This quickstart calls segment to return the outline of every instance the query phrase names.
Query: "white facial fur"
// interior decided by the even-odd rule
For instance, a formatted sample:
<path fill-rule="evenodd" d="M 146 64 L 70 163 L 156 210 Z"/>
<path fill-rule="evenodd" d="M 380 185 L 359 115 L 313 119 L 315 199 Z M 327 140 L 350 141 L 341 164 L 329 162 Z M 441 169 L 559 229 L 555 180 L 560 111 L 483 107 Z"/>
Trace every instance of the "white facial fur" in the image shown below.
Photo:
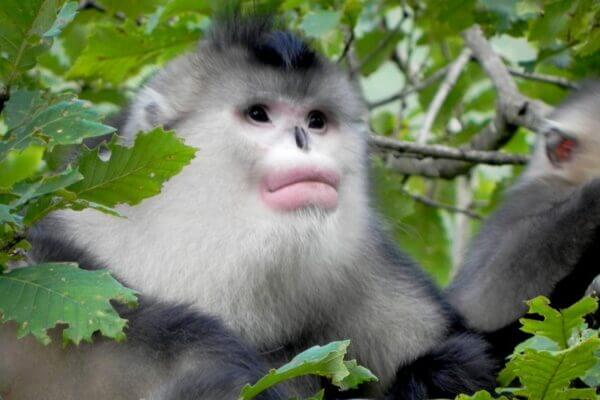
<path fill-rule="evenodd" d="M 447 323 L 443 307 L 415 272 L 410 261 L 390 258 L 373 226 L 375 220 L 368 197 L 365 109 L 355 90 L 342 74 L 325 65 L 318 73 L 279 70 L 245 63 L 243 55 L 233 51 L 227 58 L 186 56 L 172 62 L 142 90 L 133 104 L 123 135 L 131 141 L 137 132 L 158 123 L 173 127 L 186 143 L 200 149 L 191 164 L 165 184 L 161 194 L 133 207 L 118 208 L 128 218 L 119 219 L 88 210 L 78 213 L 70 211 L 57 213 L 52 218 L 57 230 L 88 251 L 130 285 L 145 294 L 167 301 L 191 303 L 195 308 L 219 316 L 233 330 L 262 350 L 276 349 L 288 343 L 300 344 L 306 332 L 312 335 L 311 344 L 351 337 L 353 353 L 379 376 L 383 388 L 393 380 L 397 368 L 425 353 L 446 335 Z M 267 206 L 261 197 L 260 182 L 270 172 L 305 167 L 327 169 L 339 175 L 336 208 L 309 207 L 285 213 Z M 298 147 L 291 129 L 299 124 L 307 128 L 306 116 L 312 109 L 326 112 L 329 123 L 326 132 L 310 132 L 310 151 Z M 262 128 L 248 122 L 241 113 L 251 104 L 266 104 L 272 111 L 273 124 Z"/>
<path fill-rule="evenodd" d="M 335 301 L 336 288 L 344 285 L 341 268 L 359 268 L 351 261 L 357 259 L 367 231 L 368 211 L 363 154 L 365 143 L 361 126 L 333 123 L 325 135 L 312 135 L 312 149 L 308 152 L 301 151 L 283 125 L 265 133 L 239 118 L 237 105 L 212 113 L 194 113 L 175 127 L 187 144 L 200 149 L 195 160 L 178 175 L 166 184 L 161 195 L 147 200 L 137 207 L 120 207 L 127 219 L 116 219 L 92 211 L 59 213 L 58 217 L 67 224 L 67 230 L 76 242 L 90 250 L 119 276 L 144 293 L 168 300 L 193 303 L 202 309 L 221 316 L 237 331 L 249 333 L 251 340 L 267 342 L 280 340 L 281 331 L 294 335 L 303 319 L 311 317 L 311 309 L 300 310 L 292 322 L 284 319 L 291 301 L 307 307 L 306 297 L 315 296 L 324 308 Z M 334 212 L 311 208 L 293 212 L 277 212 L 265 206 L 259 195 L 259 180 L 264 171 L 313 165 L 334 169 L 340 174 L 339 205 Z M 300 105 L 281 97 L 278 102 L 296 110 L 311 109 L 312 105 Z M 323 286 L 323 280 L 330 281 L 328 293 L 315 293 L 313 287 Z M 128 127 L 136 127 L 133 121 L 139 123 L 140 110 L 134 110 Z M 288 114 L 283 119 L 289 126 L 292 118 Z M 133 131 L 125 130 L 125 136 L 134 135 Z M 262 310 L 265 315 L 257 315 L 256 310 Z M 165 104 L 161 98 L 156 104 Z"/>
<path fill-rule="evenodd" d="M 532 178 L 545 177 L 557 177 L 572 185 L 578 186 L 586 183 L 593 179 L 600 178 L 600 86 L 596 83 L 591 83 L 592 87 L 572 100 L 559 107 L 548 119 L 548 125 L 558 129 L 576 140 L 577 144 L 573 152 L 572 159 L 563 163 L 559 166 L 552 165 L 545 153 L 545 143 L 544 136 L 540 135 L 529 167 L 525 175 Z"/>

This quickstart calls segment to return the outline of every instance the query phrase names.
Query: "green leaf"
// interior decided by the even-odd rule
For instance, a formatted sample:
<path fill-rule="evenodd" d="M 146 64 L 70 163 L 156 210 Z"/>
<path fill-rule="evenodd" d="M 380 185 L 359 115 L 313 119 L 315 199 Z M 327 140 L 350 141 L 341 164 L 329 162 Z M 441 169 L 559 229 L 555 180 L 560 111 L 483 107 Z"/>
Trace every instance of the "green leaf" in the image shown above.
<path fill-rule="evenodd" d="M 320 390 L 317 394 L 306 399 L 304 400 L 323 400 L 324 398 L 324 390 Z"/>
<path fill-rule="evenodd" d="M 403 35 L 400 31 L 395 32 L 391 31 L 376 30 L 366 34 L 357 40 L 356 45 L 356 53 L 360 61 L 361 67 L 361 73 L 365 75 L 369 75 L 374 72 L 390 57 Z"/>
<path fill-rule="evenodd" d="M 583 317 L 595 311 L 598 307 L 598 301 L 590 297 L 586 297 L 564 310 L 558 311 L 549 306 L 550 302 L 547 298 L 540 296 L 528 302 L 529 308 L 529 313 L 538 314 L 544 317 L 543 321 L 524 318 L 520 319 L 522 326 L 521 330 L 525 332 L 546 337 L 554 341 L 563 349 L 568 348 L 568 341 L 572 334 L 574 329 L 579 327 L 585 322 Z"/>
<path fill-rule="evenodd" d="M 163 6 L 159 6 L 155 12 L 150 17 L 146 28 L 146 32 L 151 32 L 161 23 L 166 21 L 170 18 L 180 15 L 189 13 L 210 14 L 212 9 L 208 1 L 188 0 L 172 0 Z"/>
<path fill-rule="evenodd" d="M 53 146 L 82 143 L 83 139 L 105 135 L 115 131 L 115 129 L 101 123 L 102 116 L 93 109 L 89 103 L 74 99 L 71 95 L 53 96 L 37 91 L 20 90 L 12 94 L 5 108 L 5 120 L 8 127 L 8 133 L 0 143 L 0 161 L 4 158 L 9 150 L 20 150 L 32 145 L 43 145 L 47 143 L 47 147 L 51 150 Z"/>
<path fill-rule="evenodd" d="M 74 19 L 78 9 L 78 3 L 74 1 L 67 3 L 63 6 L 58 14 L 54 23 L 48 31 L 44 33 L 44 37 L 53 37 L 58 36 L 67 25 Z"/>
<path fill-rule="evenodd" d="M 184 20 L 172 26 L 162 26 L 156 29 L 150 34 L 146 34 L 143 27 L 139 27 L 128 21 L 123 26 L 107 25 L 97 25 L 93 31 L 87 45 L 67 74 L 68 78 L 102 79 L 113 84 L 119 84 L 138 73 L 144 65 L 163 63 L 197 44 L 201 31 L 189 27 Z"/>
<path fill-rule="evenodd" d="M 513 358 L 519 354 L 523 353 L 525 350 L 530 349 L 541 351 L 541 350 L 550 351 L 560 351 L 558 344 L 554 341 L 546 337 L 537 335 L 528 339 L 516 346 L 513 353 L 510 357 Z"/>
<path fill-rule="evenodd" d="M 596 359 L 596 363 L 586 374 L 582 379 L 584 383 L 591 387 L 600 387 L 600 350 L 597 350 L 595 354 Z"/>
<path fill-rule="evenodd" d="M 358 365 L 357 360 L 352 360 L 348 361 L 344 361 L 345 366 L 348 370 L 349 374 L 340 382 L 339 386 L 341 390 L 347 390 L 357 388 L 361 383 L 372 381 L 376 382 L 378 379 L 370 370 L 362 366 Z"/>
<path fill-rule="evenodd" d="M 11 212 L 11 207 L 7 206 L 9 205 L 0 204 L 0 224 L 8 223 L 18 225 L 21 221 L 21 217 Z"/>
<path fill-rule="evenodd" d="M 600 346 L 600 339 L 596 337 L 587 340 L 571 348 L 557 352 L 539 351 L 528 349 L 520 356 L 512 360 L 509 365 L 522 384 L 523 388 L 514 393 L 520 395 L 532 400 L 596 399 L 595 389 L 574 389 L 570 387 L 572 381 L 586 375 L 587 371 L 595 365 L 597 361 L 594 353 Z"/>
<path fill-rule="evenodd" d="M 389 136 L 397 130 L 398 126 L 398 122 L 396 117 L 393 113 L 386 111 L 375 114 L 371 118 L 371 126 L 373 130 L 377 133 L 385 136 Z"/>
<path fill-rule="evenodd" d="M 61 9 L 64 0 L 3 0 L 0 10 L 0 79 L 6 86 L 10 86 L 21 74 L 35 65 L 36 59 L 42 52 L 50 47 L 53 37 L 60 33 L 61 29 L 73 19 L 76 10 L 77 2 L 69 2 Z"/>
<path fill-rule="evenodd" d="M 378 379 L 365 368 L 357 365 L 355 361 L 345 362 L 343 360 L 350 342 L 349 340 L 332 342 L 324 346 L 314 346 L 294 357 L 290 362 L 279 368 L 270 372 L 253 385 L 248 384 L 242 388 L 240 399 L 245 400 L 252 399 L 265 390 L 284 381 L 306 375 L 315 375 L 325 377 L 331 380 L 334 385 L 342 389 L 353 388 L 364 382 Z"/>
<path fill-rule="evenodd" d="M 46 331 L 60 323 L 69 325 L 62 331 L 63 342 L 71 342 L 78 344 L 82 341 L 91 341 L 93 333 L 98 332 L 105 336 L 119 340 L 124 339 L 123 329 L 126 325 L 126 320 L 120 318 L 109 302 L 113 300 L 132 305 L 136 303 L 135 292 L 124 287 L 110 276 L 107 270 L 88 271 L 78 268 L 75 264 L 61 263 L 52 263 L 19 268 L 0 276 L 0 309 L 2 322 L 14 321 L 19 325 L 18 334 L 20 338 L 30 333 L 45 345 L 51 341 Z"/>
<path fill-rule="evenodd" d="M 42 178 L 31 183 L 24 183 L 18 184 L 13 188 L 12 193 L 19 195 L 19 199 L 12 205 L 15 207 L 20 206 L 32 200 L 45 195 L 50 194 L 74 184 L 84 178 L 76 169 L 70 167 L 61 172 L 53 175 L 51 175 L 42 177 Z"/>
<path fill-rule="evenodd" d="M 176 174 L 194 158 L 196 150 L 186 145 L 171 132 L 165 132 L 159 127 L 147 133 L 139 134 L 132 148 L 122 146 L 117 144 L 115 139 L 106 146 L 111 158 L 107 161 L 103 161 L 99 158 L 97 149 L 85 149 L 78 162 L 80 173 L 84 176 L 83 180 L 68 188 L 82 199 L 94 202 L 109 207 L 122 203 L 133 205 L 139 203 L 144 199 L 159 193 L 164 182 Z"/>
<path fill-rule="evenodd" d="M 159 6 L 168 2 L 168 0 L 97 0 L 99 5 L 112 14 L 121 12 L 128 17 L 135 18 L 153 11 Z M 204 3 L 206 0 L 195 0 L 200 3 Z"/>
<path fill-rule="evenodd" d="M 474 394 L 470 396 L 468 395 L 462 394 L 456 397 L 456 400 L 505 400 L 506 398 L 507 397 L 501 396 L 497 398 L 493 397 L 489 392 L 485 391 L 479 391 Z"/>
<path fill-rule="evenodd" d="M 10 189 L 14 184 L 30 177 L 39 170 L 44 152 L 44 148 L 40 146 L 31 146 L 21 151 L 10 151 L 5 158 L 0 161 L 0 189 Z"/>
<path fill-rule="evenodd" d="M 318 38 L 328 33 L 339 26 L 340 20 L 342 15 L 339 11 L 319 10 L 318 11 L 307 13 L 304 17 L 301 23 L 300 27 L 305 33 L 307 37 Z"/>

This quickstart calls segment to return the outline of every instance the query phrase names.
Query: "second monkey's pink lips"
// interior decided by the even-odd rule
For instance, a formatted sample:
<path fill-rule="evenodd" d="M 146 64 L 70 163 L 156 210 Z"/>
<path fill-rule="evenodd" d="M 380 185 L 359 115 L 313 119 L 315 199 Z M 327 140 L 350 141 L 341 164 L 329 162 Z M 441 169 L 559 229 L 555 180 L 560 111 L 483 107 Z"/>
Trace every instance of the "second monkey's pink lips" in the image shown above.
<path fill-rule="evenodd" d="M 276 210 L 283 211 L 292 211 L 311 206 L 315 206 L 327 210 L 332 210 L 338 207 L 338 198 L 339 174 L 334 171 L 329 169 L 313 168 L 299 168 L 290 170 L 267 174 L 263 179 L 261 185 L 261 196 L 266 205 Z"/>

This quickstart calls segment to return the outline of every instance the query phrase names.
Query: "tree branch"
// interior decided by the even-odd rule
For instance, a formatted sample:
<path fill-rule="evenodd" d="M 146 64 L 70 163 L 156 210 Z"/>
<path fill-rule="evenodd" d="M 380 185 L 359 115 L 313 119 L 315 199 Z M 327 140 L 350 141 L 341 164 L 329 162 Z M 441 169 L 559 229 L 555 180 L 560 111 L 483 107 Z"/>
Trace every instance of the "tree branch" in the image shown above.
<path fill-rule="evenodd" d="M 565 78 L 545 74 L 531 73 L 518 70 L 513 68 L 508 68 L 509 73 L 514 76 L 525 79 L 535 81 L 551 84 L 555 85 L 561 88 L 571 90 L 575 90 L 579 88 L 578 85 L 572 82 Z"/>
<path fill-rule="evenodd" d="M 496 54 L 478 26 L 474 26 L 463 33 L 463 39 L 490 79 L 497 92 L 496 114 L 493 120 L 477 135 L 467 144 L 456 150 L 463 151 L 488 151 L 498 149 L 510 139 L 519 126 L 536 131 L 544 124 L 544 117 L 552 108 L 540 101 L 528 98 L 519 93 L 517 87 L 510 74 L 500 57 Z M 467 172 L 473 167 L 473 162 L 478 162 L 474 156 L 469 162 L 446 159 L 435 159 L 430 157 L 422 160 L 417 159 L 397 158 L 389 162 L 392 168 L 403 174 L 450 179 Z"/>
<path fill-rule="evenodd" d="M 386 36 L 358 65 L 353 69 L 352 74 L 359 73 L 363 68 L 368 63 L 393 40 L 396 34 L 400 31 L 403 24 L 407 18 L 405 13 L 403 16 L 394 28 L 395 29 L 390 30 Z"/>
<path fill-rule="evenodd" d="M 544 116 L 549 112 L 551 108 L 541 101 L 530 99 L 522 95 L 519 91 L 507 68 L 504 64 L 499 55 L 495 53 L 490 44 L 484 36 L 479 26 L 474 26 L 463 33 L 463 37 L 468 47 L 472 50 L 474 55 L 492 82 L 497 92 L 498 97 L 497 100 L 498 113 L 503 116 L 507 123 L 514 125 L 522 126 L 535 131 L 542 125 Z"/>
<path fill-rule="evenodd" d="M 525 165 L 528 161 L 528 157 L 502 153 L 495 151 L 490 151 L 474 150 L 463 148 L 455 148 L 447 146 L 437 145 L 424 145 L 412 142 L 401 141 L 378 135 L 370 135 L 369 140 L 370 145 L 377 149 L 382 149 L 387 152 L 392 151 L 395 155 L 402 154 L 406 154 L 411 157 L 419 159 L 426 158 L 432 158 L 463 161 L 492 165 Z"/>
<path fill-rule="evenodd" d="M 451 65 L 448 70 L 447 75 L 440 85 L 433 99 L 428 108 L 422 125 L 417 137 L 417 143 L 424 144 L 427 142 L 433 124 L 442 106 L 450 91 L 457 81 L 462 71 L 468 62 L 471 55 L 471 49 L 464 49 L 455 61 Z"/>
<path fill-rule="evenodd" d="M 429 207 L 441 209 L 454 213 L 458 213 L 463 214 L 471 218 L 479 220 L 484 219 L 481 215 L 473 211 L 438 202 L 430 198 L 416 194 L 412 193 L 408 190 L 404 188 L 401 188 L 402 194 L 403 193 L 417 202 L 418 202 Z"/>
<path fill-rule="evenodd" d="M 354 40 L 354 33 L 352 29 L 350 29 L 350 34 L 348 39 L 346 42 L 343 50 L 342 53 L 336 62 L 338 64 L 342 62 L 346 57 Z"/>

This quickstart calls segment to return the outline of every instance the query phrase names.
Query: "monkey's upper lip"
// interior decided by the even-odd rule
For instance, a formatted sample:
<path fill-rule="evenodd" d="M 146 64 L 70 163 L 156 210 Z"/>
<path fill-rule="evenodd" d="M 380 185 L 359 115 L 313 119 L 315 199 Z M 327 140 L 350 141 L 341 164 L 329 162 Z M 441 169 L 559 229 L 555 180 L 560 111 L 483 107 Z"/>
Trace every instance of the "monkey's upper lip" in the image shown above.
<path fill-rule="evenodd" d="M 263 179 L 261 187 L 261 196 L 266 205 L 273 209 L 280 211 L 291 211 L 310 206 L 314 206 L 328 210 L 332 210 L 336 208 L 338 204 L 338 189 L 340 178 L 338 173 L 330 169 L 316 168 L 301 168 L 267 174 Z"/>
<path fill-rule="evenodd" d="M 269 192 L 275 192 L 288 186 L 299 183 L 308 183 L 312 182 L 319 183 L 323 183 L 332 187 L 337 190 L 340 178 L 336 172 L 331 170 L 314 168 L 302 168 L 300 169 L 294 169 L 266 175 L 264 179 L 264 185 Z"/>

